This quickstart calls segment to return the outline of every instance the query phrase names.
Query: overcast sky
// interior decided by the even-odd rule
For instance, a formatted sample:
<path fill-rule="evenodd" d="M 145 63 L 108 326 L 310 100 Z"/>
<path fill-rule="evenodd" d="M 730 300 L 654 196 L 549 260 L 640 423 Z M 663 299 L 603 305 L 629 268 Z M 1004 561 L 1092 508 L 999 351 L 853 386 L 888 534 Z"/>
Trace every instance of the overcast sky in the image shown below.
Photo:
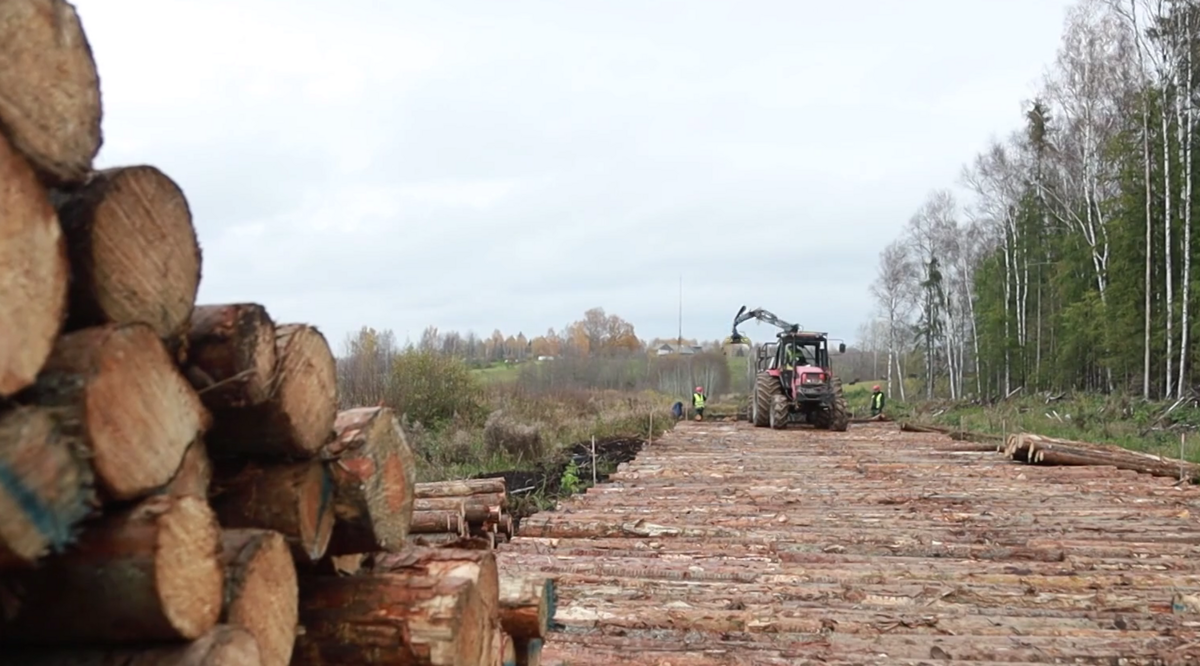
<path fill-rule="evenodd" d="M 684 281 L 684 335 L 704 339 L 724 337 L 739 306 L 763 306 L 786 318 L 849 340 L 875 309 L 868 292 L 879 251 L 892 240 L 931 189 L 954 185 L 961 167 L 993 136 L 1012 131 L 1057 47 L 1068 2 L 1061 0 L 676 0 L 449 0 L 368 2 L 360 0 L 75 0 L 100 70 L 106 135 L 98 166 L 152 163 L 177 180 L 189 197 L 205 259 L 200 302 L 263 302 L 278 322 L 313 322 L 340 352 L 346 334 L 366 324 L 418 340 L 423 327 L 535 335 L 577 319 L 595 305 L 633 322 L 642 338 L 676 334 L 679 275 Z M 762 337 L 768 329 L 748 325 L 744 332 Z"/>

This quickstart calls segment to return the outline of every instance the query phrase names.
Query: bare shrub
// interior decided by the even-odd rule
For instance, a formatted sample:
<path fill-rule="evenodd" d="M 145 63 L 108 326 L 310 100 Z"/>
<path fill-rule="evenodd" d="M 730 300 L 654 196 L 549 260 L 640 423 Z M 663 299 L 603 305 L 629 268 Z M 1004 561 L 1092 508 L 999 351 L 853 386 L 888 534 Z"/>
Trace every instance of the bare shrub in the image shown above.
<path fill-rule="evenodd" d="M 520 460 L 532 460 L 540 458 L 545 452 L 545 445 L 539 427 L 535 425 L 520 423 L 500 410 L 496 410 L 489 415 L 484 425 L 484 445 L 489 453 L 494 454 L 501 451 Z"/>

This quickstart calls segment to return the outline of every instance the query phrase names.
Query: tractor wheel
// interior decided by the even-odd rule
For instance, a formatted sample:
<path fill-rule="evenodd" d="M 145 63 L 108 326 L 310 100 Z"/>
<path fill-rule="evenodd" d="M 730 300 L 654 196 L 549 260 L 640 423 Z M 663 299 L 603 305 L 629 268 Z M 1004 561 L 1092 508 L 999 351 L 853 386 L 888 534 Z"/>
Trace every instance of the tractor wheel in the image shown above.
<path fill-rule="evenodd" d="M 830 406 L 829 419 L 830 420 L 829 429 L 836 431 L 847 431 L 849 423 L 849 415 L 840 379 L 835 377 L 833 380 L 834 390 L 834 400 Z"/>
<path fill-rule="evenodd" d="M 753 403 L 752 408 L 752 422 L 755 427 L 767 427 L 769 423 L 773 395 L 783 392 L 778 380 L 764 371 L 756 377 Z"/>
<path fill-rule="evenodd" d="M 771 428 L 776 429 L 784 429 L 788 426 L 789 418 L 788 401 L 781 391 L 773 397 L 769 419 Z"/>
<path fill-rule="evenodd" d="M 811 421 L 815 429 L 830 429 L 832 421 L 831 412 L 823 407 L 819 407 L 812 412 Z"/>

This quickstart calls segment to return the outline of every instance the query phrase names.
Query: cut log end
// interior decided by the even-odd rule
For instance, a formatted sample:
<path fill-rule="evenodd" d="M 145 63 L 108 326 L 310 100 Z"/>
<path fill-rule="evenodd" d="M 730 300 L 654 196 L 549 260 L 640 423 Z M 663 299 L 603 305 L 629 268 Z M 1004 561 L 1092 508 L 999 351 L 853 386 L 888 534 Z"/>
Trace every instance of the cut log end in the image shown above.
<path fill-rule="evenodd" d="M 488 622 L 485 604 L 475 584 L 466 578 L 425 576 L 414 570 L 401 573 L 364 576 L 311 578 L 301 580 L 300 619 L 306 631 L 298 637 L 292 663 L 301 666 L 337 663 L 450 664 L 479 664 L 488 662 L 494 625 Z M 389 658 L 386 662 L 380 659 L 385 653 Z M 385 645 L 388 653 L 380 652 Z"/>
<path fill-rule="evenodd" d="M 329 464 L 330 473 L 335 485 L 335 511 L 337 519 L 330 547 L 330 553 L 342 554 L 400 550 L 404 546 L 412 517 L 415 480 L 415 459 L 397 419 L 391 409 L 383 407 L 348 409 L 339 413 L 335 422 L 336 438 L 322 449 L 322 458 L 332 458 Z"/>
<path fill-rule="evenodd" d="M 0 4 L 0 122 L 17 149 L 28 157 L 46 182 L 53 184 L 78 182 L 88 174 L 102 143 L 102 107 L 98 73 L 90 46 L 74 6 L 64 0 L 11 0 Z"/>
<path fill-rule="evenodd" d="M 277 384 L 282 411 L 289 415 L 295 440 L 301 449 L 314 453 L 329 440 L 337 416 L 336 362 L 326 339 L 315 327 L 298 324 L 280 326 L 277 335 Z"/>
<path fill-rule="evenodd" d="M 193 640 L 207 633 L 218 621 L 222 603 L 223 575 L 219 559 L 219 526 L 207 503 L 196 497 L 156 496 L 120 513 L 110 514 L 81 531 L 79 543 L 63 555 L 47 558 L 35 571 L 17 572 L 3 582 L 20 591 L 17 603 L 9 606 L 6 621 L 0 623 L 0 638 L 7 643 L 67 645 Z"/>
<path fill-rule="evenodd" d="M 182 638 L 198 638 L 211 628 L 218 618 L 220 610 L 220 597 L 212 593 L 223 590 L 222 572 L 215 558 L 197 558 L 196 554 L 216 554 L 218 550 L 218 535 L 212 512 L 201 499 L 193 497 L 181 497 L 158 521 L 157 557 L 155 561 L 155 580 L 167 620 Z"/>
<path fill-rule="evenodd" d="M 111 325 L 86 329 L 61 336 L 35 388 L 39 402 L 80 406 L 88 445 L 92 452 L 94 469 L 105 490 L 115 500 L 139 498 L 167 483 L 175 474 L 187 448 L 207 426 L 209 416 L 191 387 L 177 370 L 160 339 L 145 324 Z"/>
<path fill-rule="evenodd" d="M 303 462 L 269 465 L 247 464 L 240 466 L 221 465 L 215 470 L 211 496 L 212 505 L 224 527 L 231 528 L 273 530 L 285 535 L 299 561 L 317 562 L 325 555 L 331 537 L 334 521 L 332 480 L 322 464 L 317 459 Z"/>
<path fill-rule="evenodd" d="M 84 454 L 83 437 L 74 410 L 20 406 L 0 417 L 0 474 L 11 481 L 0 485 L 0 552 L 7 551 L 0 560 L 18 560 L 28 564 L 51 551 L 60 552 L 73 540 L 76 525 L 87 517 L 93 505 L 92 472 Z"/>
<path fill-rule="evenodd" d="M 213 456 L 230 457 L 254 456 L 311 458 L 332 438 L 337 411 L 336 378 L 336 363 L 325 337 L 313 327 L 300 324 L 290 324 L 276 327 L 276 364 L 270 399 L 251 408 L 219 409 L 209 444 Z"/>
<path fill-rule="evenodd" d="M 286 666 L 290 662 L 298 620 L 297 587 L 296 569 L 287 543 L 280 533 L 263 530 L 225 530 L 222 536 L 222 558 L 226 571 L 225 605 L 222 622 L 245 628 L 257 641 L 263 666 Z"/>
<path fill-rule="evenodd" d="M 498 624 L 500 618 L 498 602 L 500 595 L 500 579 L 494 553 L 490 550 L 471 550 L 442 547 L 429 547 L 409 546 L 399 553 L 374 554 L 371 564 L 371 572 L 377 574 L 403 572 L 415 573 L 433 578 L 453 577 L 472 580 L 480 596 L 484 617 L 490 624 Z"/>
<path fill-rule="evenodd" d="M 0 230 L 0 396 L 10 396 L 32 384 L 51 352 L 65 313 L 69 271 L 64 241 L 56 214 L 30 166 L 0 134 Z M 6 9 L 29 3 L 11 2 L 0 7 L 0 42 L 7 32 L 3 23 Z M 0 91 L 4 90 L 2 81 L 10 72 L 0 72 Z M 7 45 L 0 43 L 0 62 L 4 62 L 3 54 Z"/>
<path fill-rule="evenodd" d="M 73 274 L 68 328 L 74 329 L 106 323 L 145 322 L 160 338 L 174 342 L 184 333 L 194 306 L 200 279 L 201 255 L 187 200 L 176 182 L 152 166 L 134 166 L 96 172 L 80 190 L 59 196 L 59 215 L 67 236 Z"/>
<path fill-rule="evenodd" d="M 260 404 L 270 397 L 276 362 L 275 327 L 264 306 L 252 303 L 196 306 L 191 315 L 188 344 L 188 373 L 206 405 L 212 408 L 237 408 Z"/>

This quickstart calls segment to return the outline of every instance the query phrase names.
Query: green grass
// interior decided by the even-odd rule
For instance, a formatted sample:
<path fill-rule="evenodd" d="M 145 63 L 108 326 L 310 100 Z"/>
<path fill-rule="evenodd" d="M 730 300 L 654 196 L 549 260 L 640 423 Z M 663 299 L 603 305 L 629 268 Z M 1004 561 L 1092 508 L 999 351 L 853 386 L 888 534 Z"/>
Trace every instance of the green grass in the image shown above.
<path fill-rule="evenodd" d="M 506 364 L 501 362 L 482 368 L 473 369 L 471 372 L 484 384 L 514 382 L 518 379 L 522 365 L 520 364 Z"/>
<path fill-rule="evenodd" d="M 1183 459 L 1200 463 L 1200 439 L 1193 431 L 1200 422 L 1200 409 L 1190 406 L 1180 406 L 1165 419 L 1159 418 L 1174 402 L 1146 402 L 1133 398 L 1089 395 L 1069 396 L 1063 400 L 1047 403 L 1045 396 L 1037 395 L 1009 399 L 993 406 L 982 406 L 968 404 L 932 403 L 915 407 L 913 420 L 977 432 L 1005 435 L 1016 432 L 1026 432 L 1059 438 L 1117 445 L 1128 449 L 1176 458 L 1180 458 L 1181 436 L 1186 438 L 1183 443 Z"/>

